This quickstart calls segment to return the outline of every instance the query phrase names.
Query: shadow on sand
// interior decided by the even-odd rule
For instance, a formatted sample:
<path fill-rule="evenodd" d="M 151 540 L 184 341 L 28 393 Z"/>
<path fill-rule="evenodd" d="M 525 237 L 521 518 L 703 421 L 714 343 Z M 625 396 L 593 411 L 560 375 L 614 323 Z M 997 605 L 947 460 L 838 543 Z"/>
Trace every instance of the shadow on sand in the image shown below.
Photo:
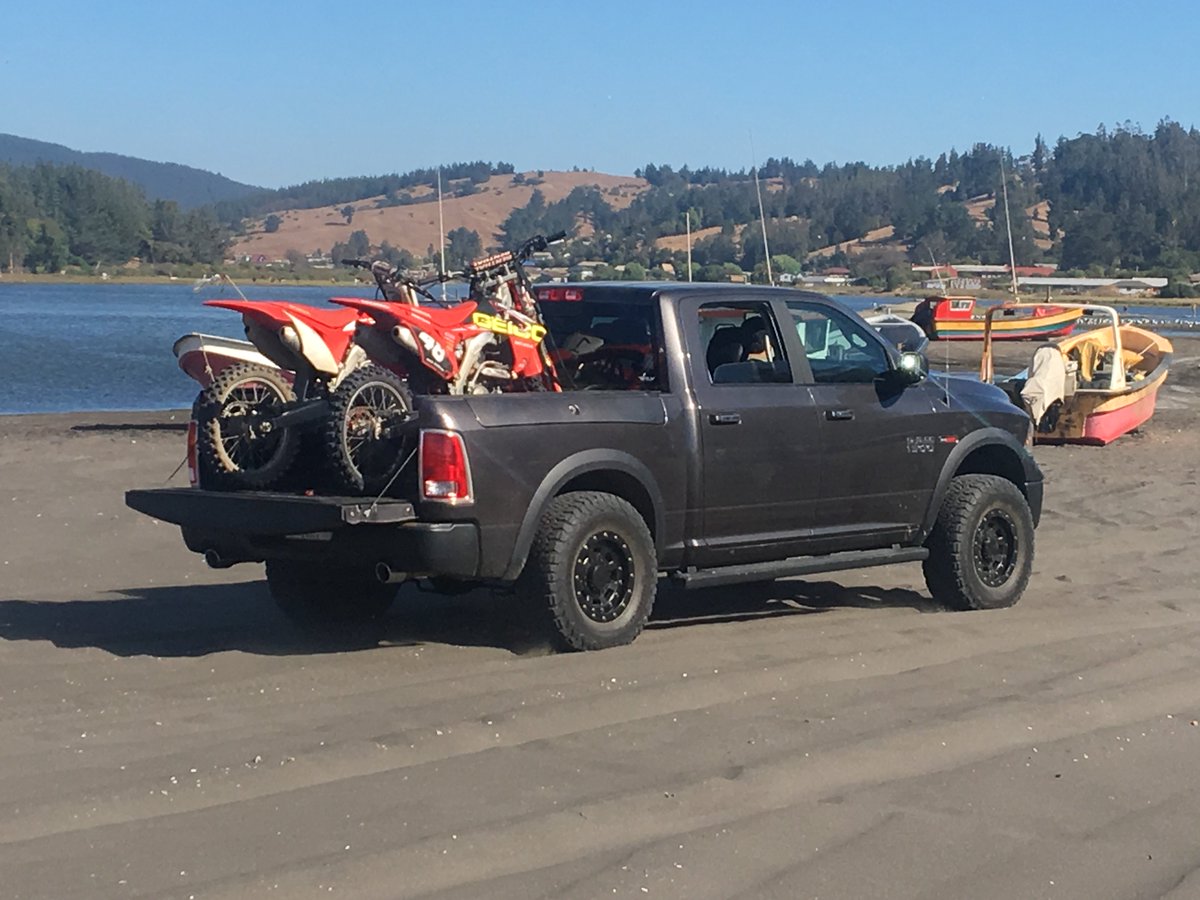
<path fill-rule="evenodd" d="M 265 655 L 287 655 L 345 651 L 385 645 L 410 646 L 429 644 L 493 647 L 523 656 L 551 652 L 551 644 L 519 613 L 511 593 L 482 589 L 458 596 L 442 596 L 405 584 L 388 616 L 373 624 L 314 635 L 295 628 L 274 606 L 262 580 L 230 584 L 130 588 L 111 598 L 67 601 L 0 600 L 0 641 L 48 641 L 62 648 L 94 647 L 119 656 L 194 657 L 230 650 Z M 662 581 L 650 630 L 818 613 L 841 607 L 873 608 L 910 607 L 924 612 L 939 609 L 930 599 L 908 589 L 846 588 L 832 582 L 806 582 L 794 580 L 687 592 Z"/>

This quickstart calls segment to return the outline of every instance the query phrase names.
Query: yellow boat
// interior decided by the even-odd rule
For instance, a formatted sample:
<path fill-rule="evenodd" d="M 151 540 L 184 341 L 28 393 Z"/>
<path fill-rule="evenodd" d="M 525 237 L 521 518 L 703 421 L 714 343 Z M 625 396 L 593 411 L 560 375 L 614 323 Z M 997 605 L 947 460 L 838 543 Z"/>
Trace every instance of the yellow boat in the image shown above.
<path fill-rule="evenodd" d="M 1077 443 L 1103 445 L 1142 426 L 1154 413 L 1157 393 L 1167 376 L 1174 346 L 1164 337 L 1135 326 L 1121 324 L 1118 313 L 1110 307 L 1072 304 L 1082 312 L 1111 317 L 1111 324 L 1077 334 L 1038 348 L 1027 372 L 1017 378 L 1021 401 L 1035 422 L 1034 441 L 1040 443 Z M 994 381 L 990 327 L 994 310 L 988 311 L 980 379 Z"/>

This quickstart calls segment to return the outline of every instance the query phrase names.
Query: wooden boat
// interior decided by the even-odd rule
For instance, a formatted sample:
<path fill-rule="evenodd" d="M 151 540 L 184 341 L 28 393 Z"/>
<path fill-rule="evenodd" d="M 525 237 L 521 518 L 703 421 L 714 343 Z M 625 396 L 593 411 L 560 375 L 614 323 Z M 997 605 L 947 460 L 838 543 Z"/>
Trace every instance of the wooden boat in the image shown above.
<path fill-rule="evenodd" d="M 985 311 L 974 296 L 928 296 L 916 307 L 911 320 L 922 328 L 931 339 L 946 340 L 981 340 L 984 336 Z M 1070 334 L 1083 310 L 1069 308 L 1069 304 L 1037 304 L 1005 304 L 1000 308 L 1013 311 L 993 324 L 993 340 L 1048 339 Z"/>
<path fill-rule="evenodd" d="M 928 344 L 928 338 L 924 331 L 914 322 L 892 313 L 879 313 L 865 317 L 865 321 L 878 331 L 879 333 L 902 351 L 923 352 Z"/>
<path fill-rule="evenodd" d="M 173 346 L 173 352 L 181 369 L 192 378 L 203 386 L 207 386 L 219 374 L 233 364 L 250 364 L 278 370 L 278 366 L 258 351 L 252 342 L 198 333 L 189 333 L 177 339 Z M 284 371 L 283 376 L 290 382 L 294 377 L 294 373 Z"/>
<path fill-rule="evenodd" d="M 1037 443 L 1074 443 L 1104 445 L 1142 426 L 1153 415 L 1158 390 L 1166 379 L 1173 352 L 1172 344 L 1164 337 L 1135 326 L 1122 324 L 1117 311 L 1107 306 L 1073 305 L 1079 312 L 1106 316 L 1111 323 L 1037 348 L 1029 370 L 1009 381 L 1010 395 L 1019 400 L 1034 420 L 1033 440 Z M 993 382 L 991 332 L 988 327 L 981 364 L 981 379 Z M 986 325 L 1003 313 L 1003 307 L 988 312 Z"/>

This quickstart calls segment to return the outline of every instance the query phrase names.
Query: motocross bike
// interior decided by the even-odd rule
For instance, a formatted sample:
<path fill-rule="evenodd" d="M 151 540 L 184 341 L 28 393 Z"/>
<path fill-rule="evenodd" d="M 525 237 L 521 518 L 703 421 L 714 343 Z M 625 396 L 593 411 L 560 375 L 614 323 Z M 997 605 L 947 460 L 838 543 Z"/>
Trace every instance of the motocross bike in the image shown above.
<path fill-rule="evenodd" d="M 378 493 L 390 484 L 399 467 L 408 429 L 403 426 L 413 418 L 411 398 L 407 385 L 394 374 L 370 362 L 364 350 L 352 340 L 360 314 L 348 309 L 319 309 L 298 303 L 248 300 L 214 299 L 204 304 L 241 312 L 247 338 L 271 366 L 253 362 L 233 364 L 215 373 L 194 404 L 193 417 L 197 424 L 197 457 L 203 482 L 224 489 L 265 489 L 281 485 L 291 474 L 306 431 L 322 444 L 321 458 L 326 460 L 332 490 L 347 493 Z"/>
<path fill-rule="evenodd" d="M 558 379 L 544 342 L 547 333 L 522 264 L 533 253 L 565 238 L 565 232 L 547 238 L 539 235 L 513 250 L 473 260 L 463 272 L 445 274 L 424 282 L 413 280 L 383 261 L 342 260 L 346 264 L 371 270 L 381 299 L 332 298 L 332 302 L 357 310 L 362 315 L 354 338 L 373 361 L 406 379 L 417 393 L 469 394 L 502 391 L 561 390 Z M 468 282 L 468 300 L 451 306 L 440 305 L 426 287 L 433 282 L 455 279 Z"/>

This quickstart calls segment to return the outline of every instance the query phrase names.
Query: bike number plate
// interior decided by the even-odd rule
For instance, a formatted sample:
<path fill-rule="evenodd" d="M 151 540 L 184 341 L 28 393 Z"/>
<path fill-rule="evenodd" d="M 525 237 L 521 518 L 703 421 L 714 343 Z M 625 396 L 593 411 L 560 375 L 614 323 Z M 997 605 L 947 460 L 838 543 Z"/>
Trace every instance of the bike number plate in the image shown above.
<path fill-rule="evenodd" d="M 422 361 L 425 365 L 437 371 L 445 377 L 449 377 L 453 372 L 452 362 L 442 345 L 429 333 L 415 326 L 409 325 L 420 349 Z"/>

